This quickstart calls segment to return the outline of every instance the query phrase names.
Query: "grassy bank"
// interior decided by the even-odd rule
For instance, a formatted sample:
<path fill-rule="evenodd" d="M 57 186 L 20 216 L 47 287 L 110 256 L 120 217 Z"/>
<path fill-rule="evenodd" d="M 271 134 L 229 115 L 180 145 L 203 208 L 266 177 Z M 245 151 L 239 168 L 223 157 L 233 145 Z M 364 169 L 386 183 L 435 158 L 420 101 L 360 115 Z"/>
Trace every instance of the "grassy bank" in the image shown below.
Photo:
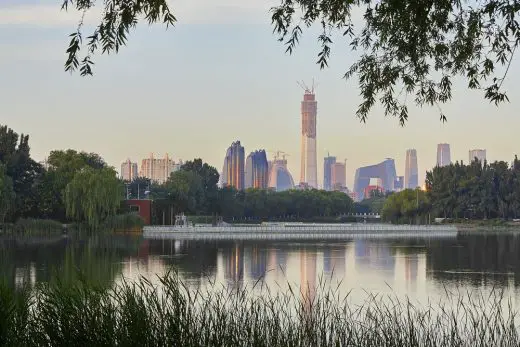
<path fill-rule="evenodd" d="M 123 283 L 109 290 L 79 281 L 73 285 L 55 280 L 39 286 L 33 291 L 13 289 L 0 284 L 0 345 L 9 346 L 268 346 L 477 346 L 514 346 L 520 342 L 518 331 L 514 325 L 512 311 L 501 311 L 501 296 L 494 296 L 495 302 L 486 297 L 479 297 L 465 302 L 456 297 L 449 307 L 431 305 L 426 308 L 419 308 L 406 301 L 394 299 L 384 301 L 373 295 L 363 306 L 349 306 L 335 290 L 319 291 L 312 300 L 293 289 L 285 294 L 273 294 L 266 290 L 261 297 L 249 295 L 251 289 L 234 289 L 206 292 L 188 289 L 174 272 L 161 279 L 161 286 L 157 287 L 144 279 L 134 283 Z"/>
<path fill-rule="evenodd" d="M 93 231 L 88 226 L 82 223 L 76 223 L 64 224 L 58 221 L 46 219 L 20 219 L 14 223 L 7 223 L 0 225 L 0 231 L 5 233 L 26 234 L 33 235 L 55 233 L 61 233 L 69 231 Z M 103 221 L 96 231 L 115 232 L 141 231 L 144 224 L 143 219 L 138 215 L 134 213 L 126 213 L 110 217 Z"/>

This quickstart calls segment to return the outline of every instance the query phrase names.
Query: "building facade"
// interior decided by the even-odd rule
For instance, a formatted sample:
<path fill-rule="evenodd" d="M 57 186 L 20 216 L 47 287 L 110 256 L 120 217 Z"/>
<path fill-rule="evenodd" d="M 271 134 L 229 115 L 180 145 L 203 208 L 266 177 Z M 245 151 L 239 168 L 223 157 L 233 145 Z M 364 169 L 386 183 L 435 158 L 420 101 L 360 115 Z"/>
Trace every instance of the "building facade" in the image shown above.
<path fill-rule="evenodd" d="M 469 163 L 473 162 L 475 159 L 476 158 L 479 162 L 484 163 L 482 162 L 486 161 L 486 150 L 484 149 L 474 149 L 469 151 Z"/>
<path fill-rule="evenodd" d="M 370 179 L 378 179 L 381 183 L 376 185 L 381 186 L 384 192 L 393 191 L 395 182 L 397 177 L 396 172 L 394 159 L 388 158 L 380 163 L 374 165 L 358 168 L 355 174 L 354 191 L 355 191 L 359 200 L 363 200 L 365 197 L 365 188 L 370 185 Z"/>
<path fill-rule="evenodd" d="M 316 129 L 317 107 L 317 102 L 315 98 L 314 90 L 306 88 L 301 106 L 301 117 L 302 125 L 301 132 L 301 162 L 300 183 L 305 183 L 313 188 L 318 188 L 317 179 L 317 164 L 316 141 Z"/>
<path fill-rule="evenodd" d="M 287 167 L 287 161 L 285 157 L 281 158 L 283 159 L 277 158 L 270 162 L 270 167 L 269 174 L 268 187 L 277 191 L 282 191 L 292 189 L 295 187 L 293 178 Z"/>
<path fill-rule="evenodd" d="M 437 149 L 437 166 L 441 167 L 450 165 L 451 163 L 450 145 L 446 143 L 441 143 L 443 144 L 438 144 Z"/>
<path fill-rule="evenodd" d="M 405 168 L 404 185 L 404 189 L 414 189 L 418 187 L 418 171 L 417 154 L 416 149 L 408 149 L 406 152 Z"/>
<path fill-rule="evenodd" d="M 222 185 L 225 187 L 234 187 L 235 189 L 242 190 L 244 189 L 245 177 L 244 172 L 245 174 L 245 153 L 244 148 L 239 141 L 237 141 L 232 143 L 230 147 L 227 150 L 224 162 L 222 173 Z"/>
<path fill-rule="evenodd" d="M 138 177 L 138 164 L 130 161 L 132 160 L 128 159 L 126 161 L 121 164 L 121 168 L 120 175 L 121 173 L 121 178 L 125 181 L 131 182 L 132 181 Z"/>
<path fill-rule="evenodd" d="M 335 162 L 337 163 L 332 164 L 331 167 L 331 189 L 337 191 L 342 191 L 346 186 L 346 167 L 345 163 Z"/>
<path fill-rule="evenodd" d="M 268 186 L 269 167 L 265 150 L 258 150 L 260 151 L 251 152 L 248 156 L 246 160 L 245 173 L 245 188 L 266 189 Z"/>
<path fill-rule="evenodd" d="M 142 159 L 139 175 L 141 177 L 145 177 L 159 184 L 165 183 L 173 172 L 179 169 L 180 165 L 175 163 L 172 158 L 171 159 L 167 153 L 163 158 L 156 158 L 152 152 L 148 158 Z"/>
<path fill-rule="evenodd" d="M 327 191 L 333 190 L 332 189 L 332 165 L 337 162 L 336 161 L 336 157 L 332 156 L 328 156 L 324 158 L 324 168 L 323 189 Z"/>

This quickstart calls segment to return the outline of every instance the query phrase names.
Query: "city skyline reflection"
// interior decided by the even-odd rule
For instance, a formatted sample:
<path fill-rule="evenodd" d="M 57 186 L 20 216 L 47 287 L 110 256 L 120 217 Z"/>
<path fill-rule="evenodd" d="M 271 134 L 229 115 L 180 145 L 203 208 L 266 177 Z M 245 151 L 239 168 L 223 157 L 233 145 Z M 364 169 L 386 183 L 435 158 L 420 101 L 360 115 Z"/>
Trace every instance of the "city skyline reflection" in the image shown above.
<path fill-rule="evenodd" d="M 242 288 L 259 284 L 278 290 L 287 289 L 289 285 L 298 287 L 303 301 L 314 299 L 317 292 L 327 287 L 339 289 L 340 293 L 361 296 L 367 293 L 377 293 L 404 296 L 419 300 L 443 298 L 445 290 L 502 288 L 516 296 L 520 287 L 520 236 L 510 234 L 506 235 L 471 235 L 448 239 L 414 239 L 384 240 L 360 239 L 337 242 L 269 241 L 209 241 L 147 240 L 135 235 L 112 235 L 88 237 L 4 237 L 0 238 L 0 271 L 8 281 L 18 286 L 48 281 L 54 270 L 73 278 L 74 271 L 80 267 L 90 279 L 110 286 L 124 278 L 137 279 L 140 275 L 155 280 L 174 268 L 190 286 L 217 284 L 235 288 Z"/>

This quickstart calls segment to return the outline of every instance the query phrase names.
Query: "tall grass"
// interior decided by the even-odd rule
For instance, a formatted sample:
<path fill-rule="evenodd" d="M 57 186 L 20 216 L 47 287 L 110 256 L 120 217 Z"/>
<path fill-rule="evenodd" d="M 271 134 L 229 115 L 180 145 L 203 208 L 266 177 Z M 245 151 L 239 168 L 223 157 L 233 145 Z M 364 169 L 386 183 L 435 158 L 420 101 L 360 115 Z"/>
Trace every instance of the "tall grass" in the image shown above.
<path fill-rule="evenodd" d="M 454 297 L 450 304 L 430 305 L 422 308 L 416 307 L 406 300 L 383 298 L 373 295 L 361 306 L 349 305 L 346 299 L 341 297 L 338 290 L 331 289 L 327 291 L 297 290 L 291 286 L 287 292 L 276 294 L 263 286 L 261 296 L 252 295 L 252 288 L 224 288 L 216 290 L 217 285 L 207 290 L 188 288 L 176 273 L 172 272 L 160 279 L 160 286 L 142 278 L 135 282 L 123 282 L 108 290 L 78 280 L 74 285 L 62 283 L 59 279 L 37 286 L 32 292 L 18 291 L 3 284 L 0 288 L 0 344 L 10 346 L 268 346 L 511 346 L 519 344 L 518 330 L 514 323 L 515 315 L 510 305 L 504 313 L 502 306 L 505 298 L 499 295 L 468 297 L 461 295 Z"/>

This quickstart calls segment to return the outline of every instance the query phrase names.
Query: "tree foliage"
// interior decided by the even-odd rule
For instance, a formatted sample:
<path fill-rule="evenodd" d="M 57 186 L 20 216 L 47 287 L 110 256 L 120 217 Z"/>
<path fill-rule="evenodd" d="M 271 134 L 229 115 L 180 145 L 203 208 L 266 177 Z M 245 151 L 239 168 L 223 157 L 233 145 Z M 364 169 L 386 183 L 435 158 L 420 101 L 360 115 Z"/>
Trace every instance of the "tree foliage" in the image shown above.
<path fill-rule="evenodd" d="M 80 152 L 70 149 L 67 150 L 57 150 L 51 151 L 47 159 L 48 169 L 43 173 L 42 182 L 39 188 L 40 211 L 43 217 L 65 221 L 66 217 L 64 193 L 67 186 L 82 169 L 88 167 L 96 170 L 108 167 L 105 162 L 99 155 L 94 153 Z"/>
<path fill-rule="evenodd" d="M 19 135 L 13 130 L 5 126 L 0 126 L 0 162 L 4 167 L 6 176 L 10 178 L 15 195 L 15 199 L 13 207 L 10 212 L 8 219 L 13 220 L 22 217 L 31 217 L 35 214 L 38 207 L 37 186 L 43 170 L 41 166 L 30 157 L 29 136 L 23 134 Z"/>
<path fill-rule="evenodd" d="M 394 223 L 411 223 L 419 222 L 421 218 L 426 216 L 430 210 L 430 204 L 426 192 L 419 189 L 411 190 L 413 189 L 405 189 L 403 191 L 389 195 L 385 201 L 381 213 L 384 220 Z"/>
<path fill-rule="evenodd" d="M 65 204 L 67 216 L 72 219 L 78 221 L 85 221 L 90 227 L 95 228 L 99 226 L 107 217 L 115 215 L 120 205 L 123 198 L 123 192 L 122 183 L 117 177 L 117 173 L 112 168 L 94 169 L 90 167 L 85 167 L 75 174 L 71 182 L 66 186 L 65 193 Z"/>
<path fill-rule="evenodd" d="M 493 218 L 518 218 L 520 214 L 520 160 L 515 156 L 512 164 L 502 161 L 498 161 L 490 164 L 486 162 L 482 163 L 476 160 L 467 165 L 457 162 L 451 165 L 443 167 L 436 167 L 426 174 L 426 186 L 429 198 L 432 204 L 432 210 L 437 216 L 445 218 L 478 218 L 482 219 Z"/>
<path fill-rule="evenodd" d="M 408 119 L 408 104 L 411 99 L 418 106 L 428 105 L 438 107 L 441 121 L 447 120 L 439 106 L 451 99 L 453 78 L 457 76 L 466 81 L 468 88 L 481 90 L 485 98 L 496 104 L 508 100 L 502 86 L 520 39 L 520 25 L 518 19 L 520 7 L 516 1 L 502 0 L 485 0 L 476 2 L 444 0 L 378 1 L 371 0 L 280 0 L 280 4 L 271 9 L 274 31 L 286 46 L 286 51 L 292 54 L 305 30 L 315 24 L 320 27 L 318 42 L 320 46 L 317 61 L 321 68 L 327 68 L 332 51 L 334 34 L 341 34 L 353 51 L 359 51 L 359 57 L 352 61 L 344 76 L 345 79 L 357 78 L 362 100 L 356 114 L 363 123 L 376 102 L 382 103 L 386 115 L 396 116 L 402 126 Z M 126 44 L 129 32 L 143 17 L 149 24 L 163 22 L 167 27 L 177 22 L 166 0 L 62 0 L 62 9 L 74 8 L 81 13 L 81 18 L 75 31 L 71 34 L 65 69 L 72 72 L 79 69 L 81 75 L 92 75 L 92 56 L 98 51 L 108 54 L 119 51 L 120 47 Z M 100 23 L 83 42 L 83 17 L 97 4 L 102 7 L 103 13 Z M 82 47 L 86 52 L 80 57 Z"/>
<path fill-rule="evenodd" d="M 0 223 L 4 223 L 6 217 L 13 207 L 15 200 L 16 196 L 14 192 L 12 179 L 7 175 L 6 170 L 4 165 L 0 164 Z"/>
<path fill-rule="evenodd" d="M 130 30 L 135 28 L 139 20 L 143 18 L 150 24 L 162 22 L 168 26 L 175 24 L 176 19 L 169 8 L 167 0 L 62 0 L 62 9 L 67 10 L 72 7 L 81 13 L 81 18 L 75 31 L 70 34 L 70 42 L 67 51 L 67 58 L 64 69 L 71 72 L 79 70 L 82 76 L 92 75 L 93 62 L 92 57 L 98 51 L 108 54 L 117 53 L 122 46 L 126 44 Z M 96 26 L 84 42 L 83 23 L 86 13 L 95 8 L 96 3 L 101 6 L 103 12 L 100 24 Z M 81 58 L 80 54 L 82 47 L 85 52 Z"/>
<path fill-rule="evenodd" d="M 280 5 L 272 9 L 272 22 L 280 40 L 285 42 L 289 53 L 293 52 L 305 29 L 316 23 L 322 28 L 318 40 L 321 47 L 317 62 L 323 68 L 327 67 L 333 44 L 332 35 L 338 31 L 347 41 L 353 51 L 359 51 L 359 58 L 352 63 L 344 75 L 346 79 L 357 77 L 362 101 L 356 113 L 361 121 L 366 121 L 369 113 L 378 100 L 383 106 L 386 115 L 396 116 L 402 126 L 408 119 L 408 100 L 412 100 L 418 106 L 428 105 L 437 107 L 451 99 L 453 77 L 458 76 L 466 81 L 468 88 L 481 90 L 485 98 L 496 104 L 508 100 L 502 86 L 520 39 L 520 25 L 518 19 L 520 6 L 516 1 L 502 0 L 485 0 L 476 2 L 444 0 L 377 1 L 373 0 L 281 0 Z M 446 121 L 445 115 L 440 111 L 440 119 Z M 357 20 L 356 15 L 362 15 L 362 19 Z"/>

